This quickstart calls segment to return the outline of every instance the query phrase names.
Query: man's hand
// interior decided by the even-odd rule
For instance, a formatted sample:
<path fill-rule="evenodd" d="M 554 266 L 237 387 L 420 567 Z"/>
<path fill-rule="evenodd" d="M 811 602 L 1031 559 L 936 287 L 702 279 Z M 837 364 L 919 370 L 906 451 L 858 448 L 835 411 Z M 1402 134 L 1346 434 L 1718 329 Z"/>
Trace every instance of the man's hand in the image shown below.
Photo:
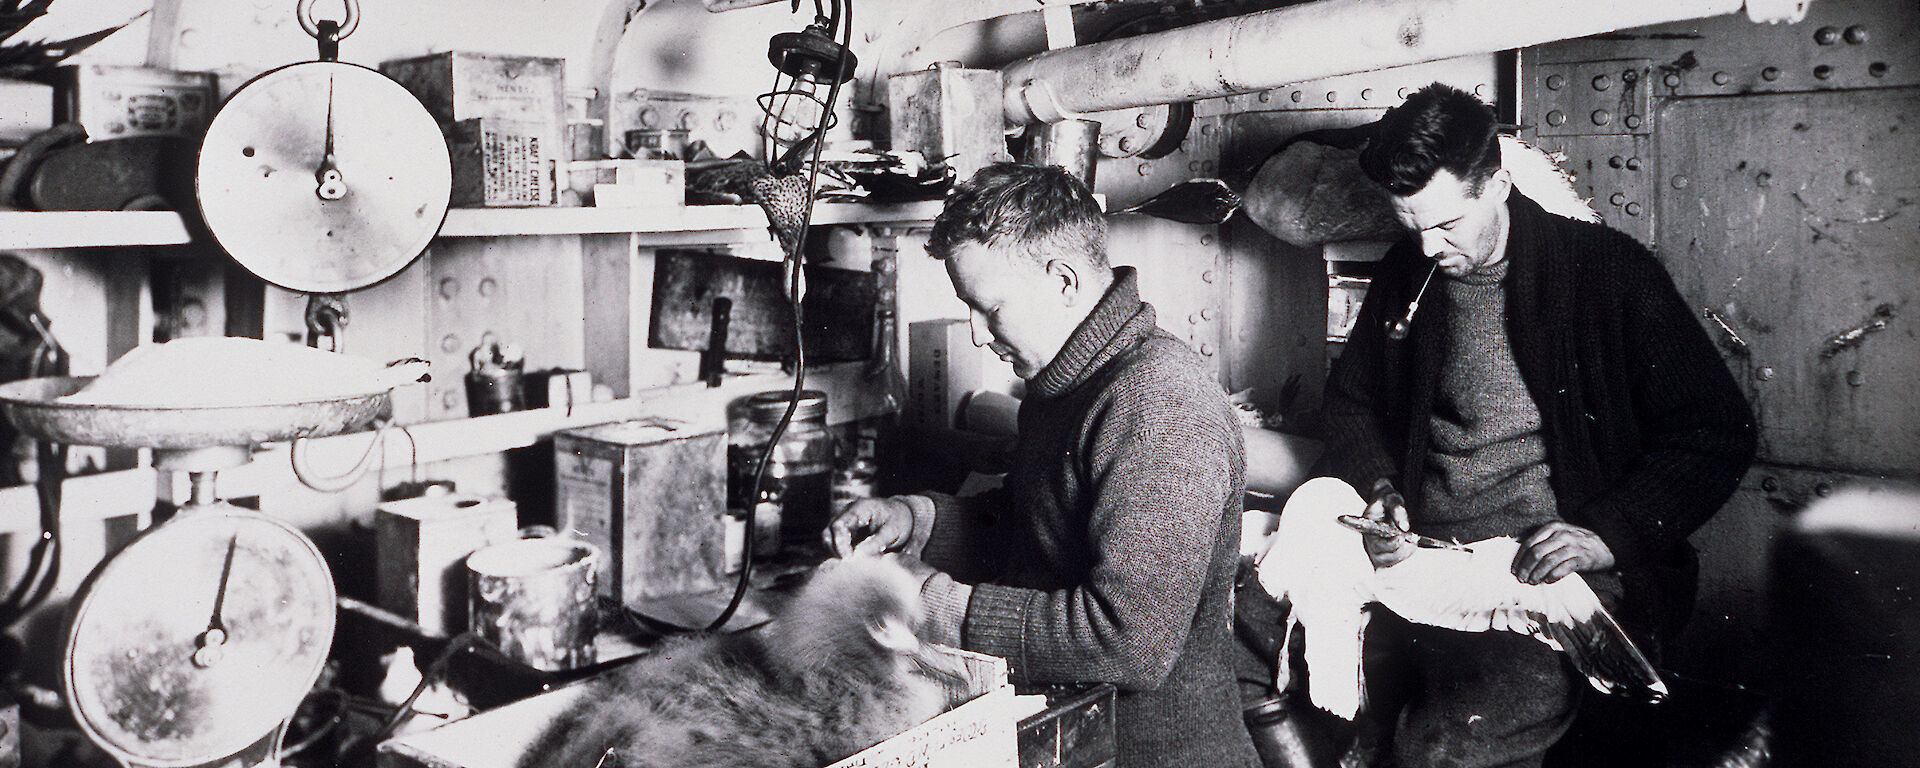
<path fill-rule="evenodd" d="M 878 554 L 904 550 L 909 543 L 913 528 L 913 510 L 906 502 L 892 498 L 856 499 L 842 509 L 826 530 L 828 541 L 837 557 L 845 557 L 856 554 Z"/>
<path fill-rule="evenodd" d="M 1363 514 L 1366 519 L 1386 523 L 1402 530 L 1410 529 L 1409 515 L 1402 495 L 1384 478 L 1376 482 L 1370 501 Z M 1370 560 L 1375 568 L 1382 568 L 1394 565 L 1411 556 L 1417 547 L 1412 541 L 1371 535 L 1363 535 L 1363 542 Z"/>
<path fill-rule="evenodd" d="M 1571 573 L 1607 570 L 1615 565 L 1615 559 L 1610 549 L 1598 535 L 1590 530 L 1561 521 L 1554 521 L 1542 525 L 1524 540 L 1512 566 L 1513 575 L 1523 583 L 1536 584 L 1556 582 Z"/>

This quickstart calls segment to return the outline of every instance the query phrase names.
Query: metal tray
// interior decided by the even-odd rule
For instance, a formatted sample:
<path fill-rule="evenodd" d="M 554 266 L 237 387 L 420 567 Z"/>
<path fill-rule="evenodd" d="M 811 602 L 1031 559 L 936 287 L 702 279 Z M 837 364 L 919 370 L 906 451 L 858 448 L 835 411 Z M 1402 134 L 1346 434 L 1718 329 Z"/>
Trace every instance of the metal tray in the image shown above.
<path fill-rule="evenodd" d="M 128 448 L 189 449 L 222 446 L 249 446 L 304 437 L 319 437 L 362 429 L 389 408 L 389 392 L 298 402 L 233 406 L 125 406 L 61 402 L 59 398 L 75 393 L 94 377 L 46 377 L 0 384 L 0 412 L 26 435 L 56 443 Z"/>

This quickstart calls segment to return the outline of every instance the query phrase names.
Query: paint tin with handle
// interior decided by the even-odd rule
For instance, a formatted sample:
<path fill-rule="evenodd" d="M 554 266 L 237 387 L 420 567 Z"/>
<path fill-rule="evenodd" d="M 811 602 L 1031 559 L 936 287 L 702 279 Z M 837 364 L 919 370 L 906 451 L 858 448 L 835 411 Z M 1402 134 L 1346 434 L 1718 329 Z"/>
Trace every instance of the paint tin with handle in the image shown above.
<path fill-rule="evenodd" d="M 470 629 L 511 657 L 541 671 L 563 671 L 595 664 L 595 594 L 602 556 L 593 544 L 560 537 L 521 538 L 483 548 L 468 556 Z"/>

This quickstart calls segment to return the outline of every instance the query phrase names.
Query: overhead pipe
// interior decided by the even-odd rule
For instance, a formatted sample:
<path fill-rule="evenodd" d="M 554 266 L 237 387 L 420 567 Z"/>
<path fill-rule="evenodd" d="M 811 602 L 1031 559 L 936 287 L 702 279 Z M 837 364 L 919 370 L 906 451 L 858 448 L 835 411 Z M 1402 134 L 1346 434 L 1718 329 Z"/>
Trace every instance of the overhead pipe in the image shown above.
<path fill-rule="evenodd" d="M 1084 113 L 1170 103 L 1262 90 L 1327 77 L 1523 47 L 1643 26 L 1724 15 L 1745 9 L 1754 22 L 1793 22 L 1805 17 L 1808 0 L 1389 0 L 1318 0 L 1137 36 L 1045 52 L 1003 67 L 1004 111 L 1009 125 L 1059 121 Z"/>

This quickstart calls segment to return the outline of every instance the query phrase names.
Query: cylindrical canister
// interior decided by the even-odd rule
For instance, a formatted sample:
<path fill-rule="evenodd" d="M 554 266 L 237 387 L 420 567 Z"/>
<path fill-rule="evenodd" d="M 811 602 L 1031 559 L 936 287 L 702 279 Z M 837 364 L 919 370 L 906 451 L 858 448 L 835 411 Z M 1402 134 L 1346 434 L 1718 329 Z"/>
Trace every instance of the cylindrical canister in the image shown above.
<path fill-rule="evenodd" d="M 541 671 L 571 670 L 596 663 L 594 638 L 597 627 L 594 605 L 601 555 L 594 545 L 564 537 L 518 539 L 482 548 L 468 557 L 470 629 L 511 657 Z"/>
<path fill-rule="evenodd" d="M 1094 183 L 1101 124 L 1096 121 L 1080 119 L 1068 119 L 1057 122 L 1028 126 L 1028 143 L 1024 159 L 1028 164 L 1044 166 L 1059 166 L 1080 179 L 1091 189 Z"/>
<path fill-rule="evenodd" d="M 730 438 L 730 468 L 735 505 L 755 504 L 756 525 L 763 525 L 768 516 L 778 517 L 778 549 L 782 555 L 805 557 L 810 553 L 825 556 L 821 535 L 831 515 L 831 488 L 836 456 L 836 441 L 827 427 L 827 399 L 822 391 L 802 391 L 791 422 L 772 453 L 762 485 L 755 494 L 752 483 L 760 456 L 766 451 L 774 428 L 794 399 L 789 391 L 765 392 L 747 399 L 747 423 Z M 756 539 L 756 548 L 763 554 L 774 554 L 758 546 L 764 542 Z"/>

